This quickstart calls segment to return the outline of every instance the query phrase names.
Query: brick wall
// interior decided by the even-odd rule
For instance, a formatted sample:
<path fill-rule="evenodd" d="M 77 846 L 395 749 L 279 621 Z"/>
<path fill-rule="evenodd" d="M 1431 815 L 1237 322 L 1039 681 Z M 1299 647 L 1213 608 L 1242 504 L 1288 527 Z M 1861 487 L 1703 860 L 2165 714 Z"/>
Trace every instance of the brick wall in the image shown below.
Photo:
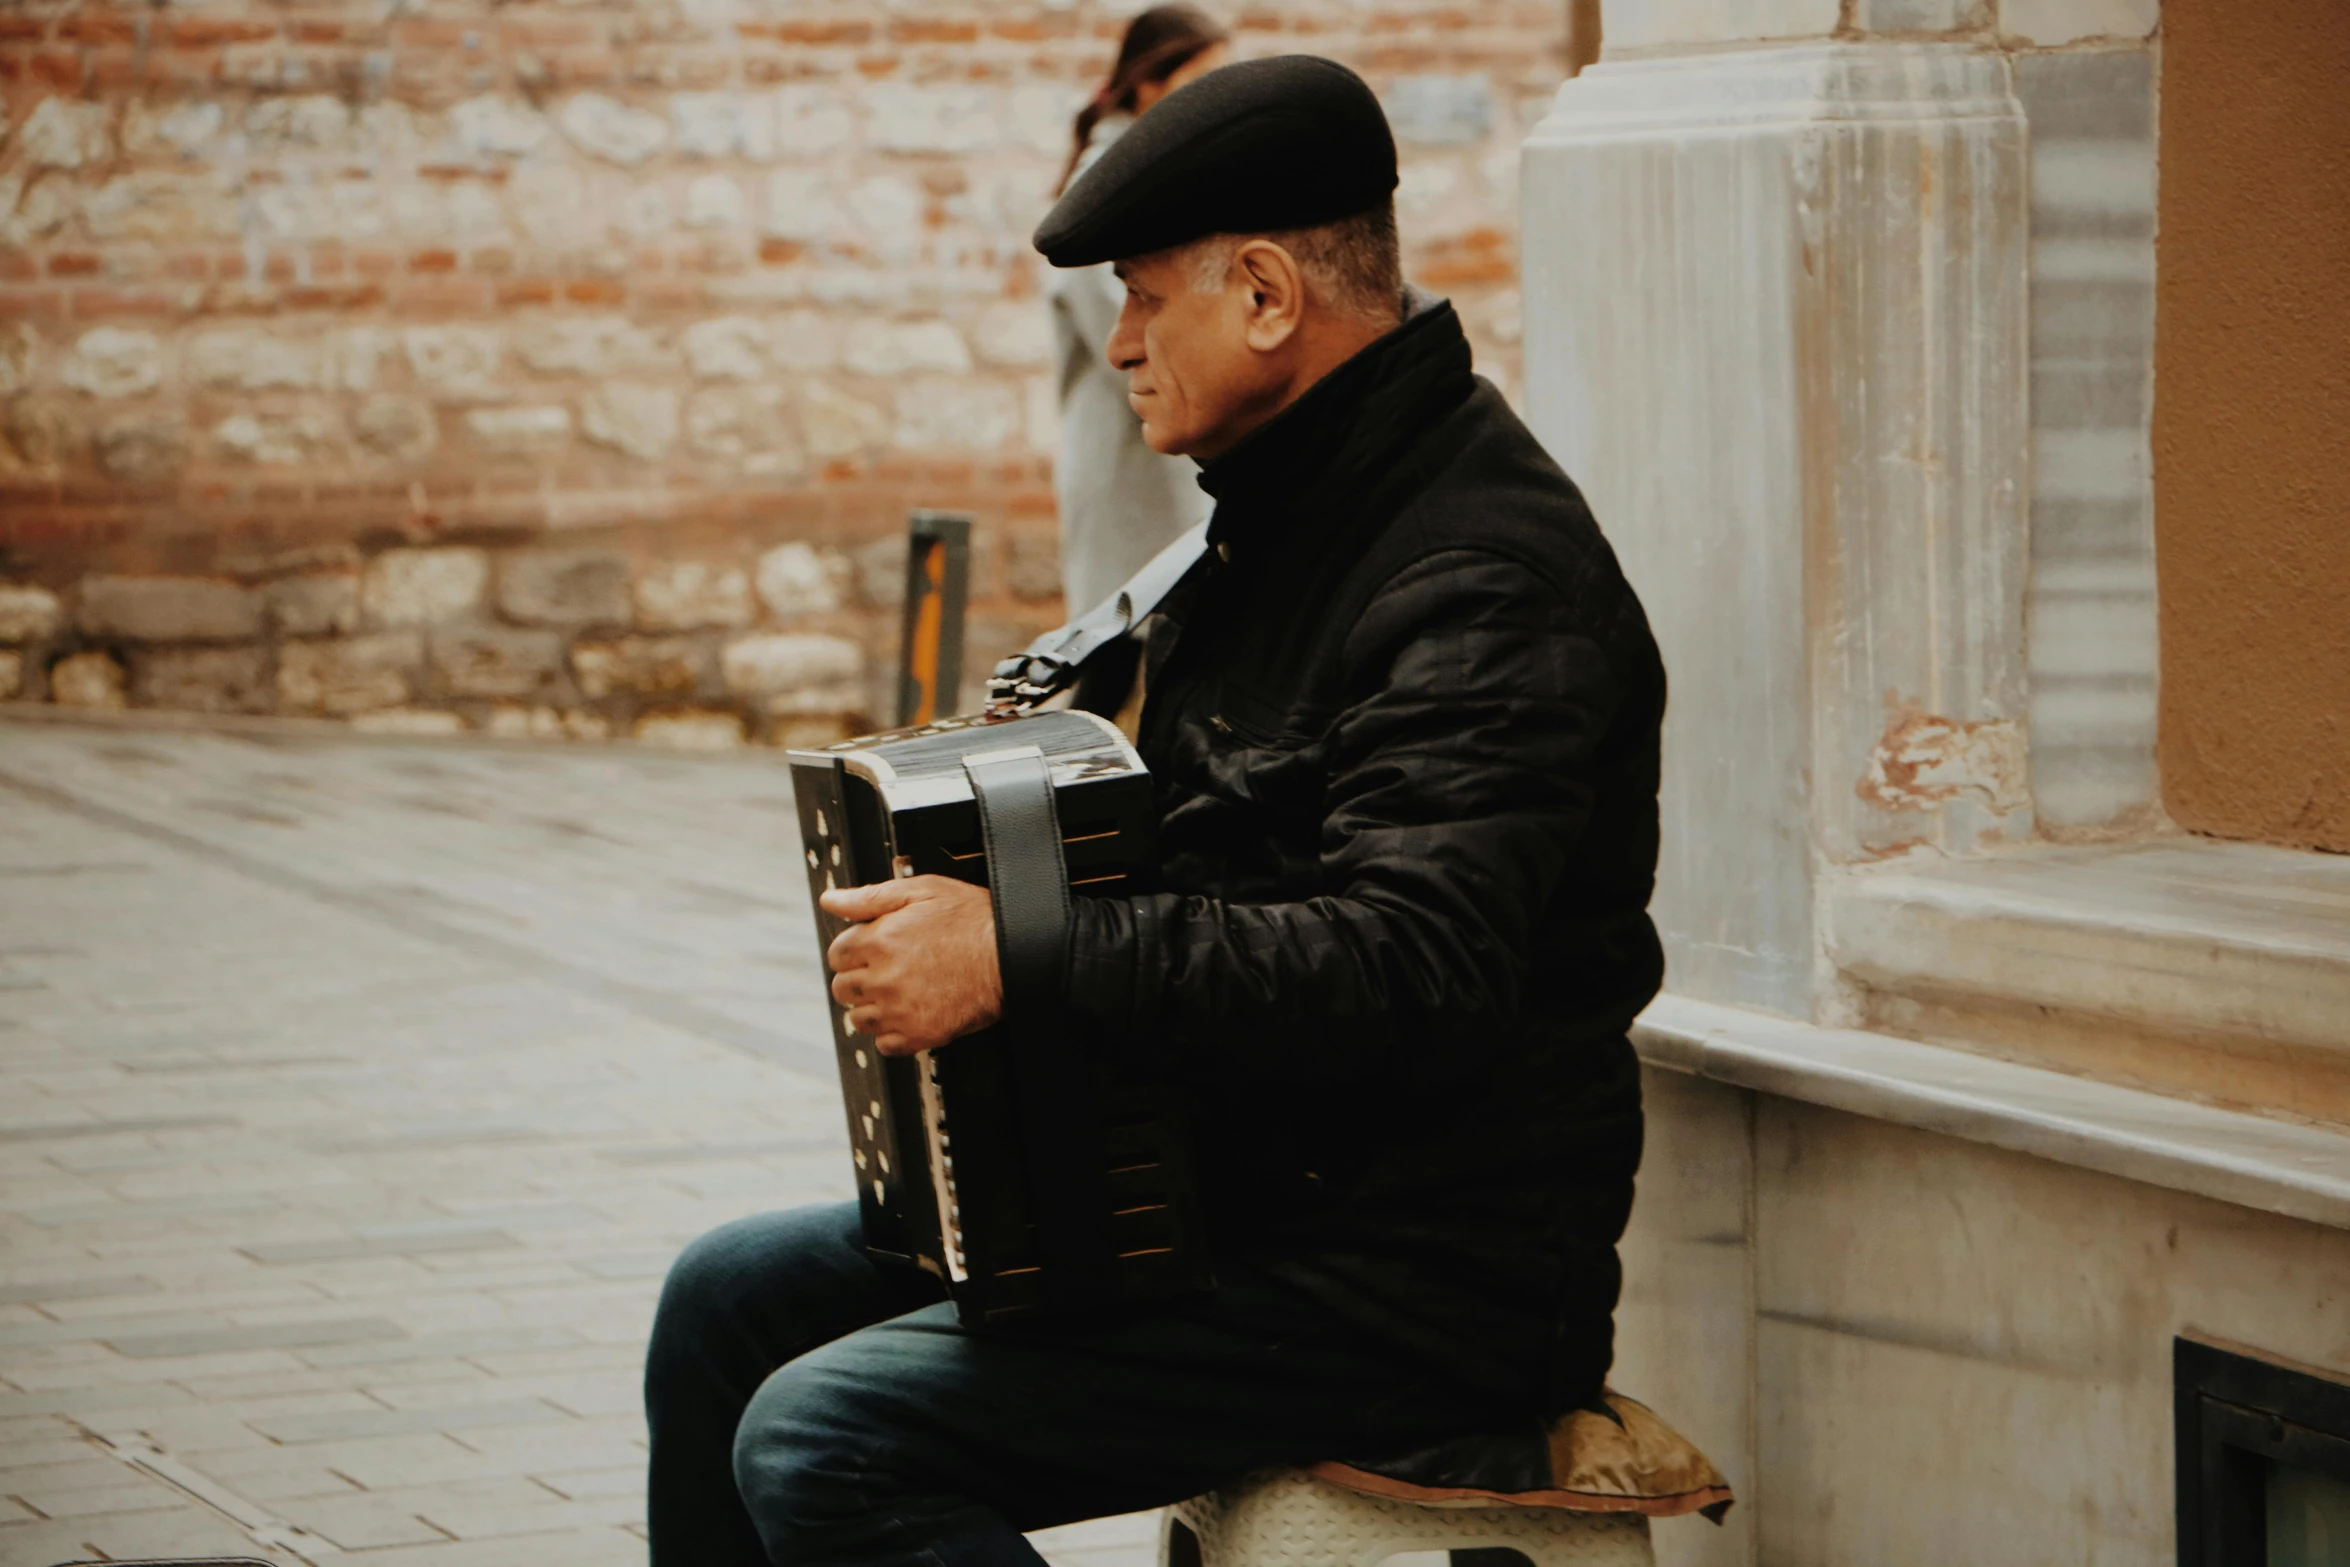
<path fill-rule="evenodd" d="M 1065 153 L 1067 119 L 1107 64 L 1125 9 L 1101 4 L 398 0 L 383 4 L 203 0 L 191 5 L 16 4 L 0 16 L 0 697 L 337 716 L 378 727 L 640 737 L 697 745 L 834 733 L 885 715 L 904 513 L 921 505 L 975 513 L 972 669 L 1059 615 L 1049 460 L 1054 420 L 1038 262 L 1025 244 Z M 1514 148 L 1561 75 L 1568 8 L 1556 0 L 1286 0 L 1237 15 L 1243 53 L 1326 52 L 1361 68 L 1386 95 L 1408 158 L 1401 204 L 1410 272 L 1463 306 L 1485 371 L 1515 392 Z"/>

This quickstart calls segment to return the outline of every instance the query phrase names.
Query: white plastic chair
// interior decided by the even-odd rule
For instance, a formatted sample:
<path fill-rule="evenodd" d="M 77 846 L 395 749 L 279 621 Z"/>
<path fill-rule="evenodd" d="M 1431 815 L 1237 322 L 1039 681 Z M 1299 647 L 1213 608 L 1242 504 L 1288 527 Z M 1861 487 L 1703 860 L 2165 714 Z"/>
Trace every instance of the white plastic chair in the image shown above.
<path fill-rule="evenodd" d="M 1653 1567 L 1648 1518 L 1633 1512 L 1584 1512 L 1544 1506 L 1435 1506 L 1361 1494 L 1292 1470 L 1268 1472 L 1236 1487 L 1193 1498 L 1169 1509 L 1162 1524 L 1160 1567 L 1374 1567 L 1396 1555 L 1500 1548 L 1518 1551 L 1537 1567 Z"/>

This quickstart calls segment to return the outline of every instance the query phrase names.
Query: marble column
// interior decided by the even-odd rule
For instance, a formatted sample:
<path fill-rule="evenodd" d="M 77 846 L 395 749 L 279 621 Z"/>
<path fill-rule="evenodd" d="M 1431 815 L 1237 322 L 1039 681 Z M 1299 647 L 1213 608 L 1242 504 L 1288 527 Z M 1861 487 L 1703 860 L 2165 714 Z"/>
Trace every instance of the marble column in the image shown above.
<path fill-rule="evenodd" d="M 1957 854 L 2030 836 L 2023 625 L 2028 464 L 2025 126 L 2001 54 L 1967 44 L 1859 40 L 1732 47 L 1600 62 L 1567 84 L 1523 151 L 1527 409 L 1538 435 L 1586 491 L 1649 609 L 1673 682 L 1666 733 L 1665 848 L 1655 909 L 1668 943 L 1673 991 L 1823 1019 L 1837 1011 L 1814 935 L 1815 886 L 1826 870 L 1924 847 Z"/>

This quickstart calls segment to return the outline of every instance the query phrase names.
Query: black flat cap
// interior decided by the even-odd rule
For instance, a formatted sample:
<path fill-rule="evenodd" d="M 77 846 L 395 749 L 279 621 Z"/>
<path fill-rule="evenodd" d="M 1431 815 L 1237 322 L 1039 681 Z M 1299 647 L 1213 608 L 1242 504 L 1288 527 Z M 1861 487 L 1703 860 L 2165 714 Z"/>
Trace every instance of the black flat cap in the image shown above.
<path fill-rule="evenodd" d="M 1394 139 L 1376 97 L 1359 76 L 1333 60 L 1292 54 L 1218 68 L 1166 97 L 1148 111 L 1070 186 L 1036 231 L 1033 244 L 1055 267 L 1072 267 L 1148 254 L 1212 234 L 1265 232 L 1314 226 L 1365 211 L 1390 199 L 1398 183 Z"/>

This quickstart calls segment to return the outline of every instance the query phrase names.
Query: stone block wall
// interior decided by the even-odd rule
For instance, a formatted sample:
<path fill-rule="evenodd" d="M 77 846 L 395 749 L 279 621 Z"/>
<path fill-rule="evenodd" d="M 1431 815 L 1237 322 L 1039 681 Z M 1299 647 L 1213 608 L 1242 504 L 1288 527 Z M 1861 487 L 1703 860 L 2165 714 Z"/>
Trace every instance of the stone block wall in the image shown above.
<path fill-rule="evenodd" d="M 0 12 L 0 699 L 332 716 L 378 727 L 572 736 L 626 734 L 697 746 L 827 735 L 887 717 L 905 516 L 919 506 L 976 516 L 969 670 L 1054 622 L 1060 612 L 1049 462 L 1055 414 L 1039 263 L 1025 243 L 1066 157 L 1067 121 L 1104 69 L 1130 5 L 1084 0 L 511 0 L 216 0 L 148 5 L 32 0 Z M 1515 147 L 1564 73 L 1568 8 L 1551 0 L 1255 0 L 1235 15 L 1242 53 L 1324 52 L 1364 70 L 1387 99 L 1407 156 L 1401 211 L 1413 278 L 1461 304 L 1485 372 L 1516 393 Z"/>

